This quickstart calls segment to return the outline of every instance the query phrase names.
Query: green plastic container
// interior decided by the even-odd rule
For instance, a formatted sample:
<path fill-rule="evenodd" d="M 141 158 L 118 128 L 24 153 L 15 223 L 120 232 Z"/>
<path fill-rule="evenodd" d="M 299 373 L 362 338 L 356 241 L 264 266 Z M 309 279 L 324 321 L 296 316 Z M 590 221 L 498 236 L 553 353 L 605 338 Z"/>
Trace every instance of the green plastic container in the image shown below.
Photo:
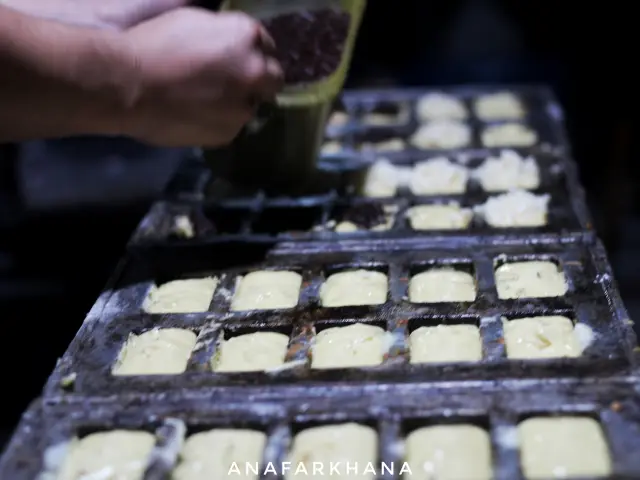
<path fill-rule="evenodd" d="M 259 117 L 247 127 L 233 143 L 226 155 L 205 151 L 205 158 L 215 174 L 222 176 L 235 184 L 253 188 L 262 188 L 275 194 L 301 195 L 305 193 L 306 186 L 313 183 L 319 152 L 323 143 L 325 126 L 333 104 L 343 87 L 350 63 L 356 38 L 367 0 L 228 0 L 223 5 L 222 9 L 243 11 L 263 21 L 286 14 L 314 12 L 330 9 L 349 15 L 348 32 L 336 70 L 329 75 L 312 82 L 287 85 L 277 97 L 275 105 L 268 106 L 268 115 Z M 278 48 L 288 48 L 285 44 Z"/>

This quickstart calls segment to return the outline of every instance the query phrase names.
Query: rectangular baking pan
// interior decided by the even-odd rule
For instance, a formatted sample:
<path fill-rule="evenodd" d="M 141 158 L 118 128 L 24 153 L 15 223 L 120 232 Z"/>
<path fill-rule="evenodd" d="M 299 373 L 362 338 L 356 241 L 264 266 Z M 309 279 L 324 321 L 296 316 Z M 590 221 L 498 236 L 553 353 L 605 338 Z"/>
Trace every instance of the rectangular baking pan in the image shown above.
<path fill-rule="evenodd" d="M 85 322 L 47 384 L 48 396 L 68 392 L 85 395 L 105 395 L 135 392 L 207 388 L 227 389 L 251 385 L 312 385 L 318 383 L 341 383 L 441 381 L 498 381 L 510 378 L 563 378 L 589 376 L 604 378 L 631 373 L 636 365 L 636 342 L 631 323 L 620 299 L 602 245 L 578 244 L 478 245 L 467 248 L 419 247 L 389 249 L 373 248 L 366 244 L 337 250 L 320 251 L 312 245 L 298 251 L 270 249 L 263 245 L 241 244 L 215 250 L 204 246 L 174 249 L 170 256 L 163 250 L 130 255 L 110 294 Z M 550 314 L 565 315 L 590 327 L 596 333 L 595 340 L 581 358 L 531 361 L 506 360 L 501 319 Z M 200 347 L 193 353 L 186 373 L 178 375 L 115 377 L 110 370 L 129 334 L 142 332 L 156 327 L 188 328 L 197 333 Z M 310 369 L 309 360 L 315 333 L 321 329 L 358 322 L 380 326 L 393 334 L 394 342 L 383 364 L 379 367 L 327 370 Z M 219 335 L 231 336 L 255 331 L 277 331 L 290 336 L 287 358 L 290 367 L 271 372 L 231 374 L 213 373 L 208 362 L 215 356 Z M 484 359 L 478 363 L 430 365 L 409 365 L 407 337 L 418 326 L 461 323 L 480 326 Z M 237 276 L 261 269 L 287 269 L 299 272 L 304 279 L 298 306 L 292 309 L 265 311 L 233 312 L 229 310 Z M 563 270 L 570 286 L 568 294 L 562 298 L 502 300 L 497 298 L 493 273 L 495 266 L 503 262 L 542 259 L 557 262 Z M 329 273 L 352 268 L 367 268 L 385 272 L 389 280 L 388 301 L 380 306 L 325 308 L 318 303 L 319 287 Z M 142 312 L 142 304 L 151 285 L 174 279 L 212 274 L 222 278 L 207 313 L 152 315 Z M 451 266 L 470 272 L 475 276 L 478 292 L 476 301 L 465 303 L 413 304 L 407 300 L 408 281 L 412 275 L 434 266 Z"/>
<path fill-rule="evenodd" d="M 602 426 L 608 445 L 614 472 L 610 479 L 634 479 L 640 476 L 640 407 L 637 388 L 628 380 L 611 381 L 606 384 L 588 381 L 570 380 L 563 382 L 547 382 L 542 388 L 537 382 L 515 381 L 507 386 L 488 382 L 478 385 L 460 386 L 419 383 L 410 385 L 382 384 L 318 392 L 306 388 L 303 395 L 294 395 L 276 402 L 251 395 L 251 387 L 243 398 L 222 397 L 212 392 L 133 396 L 97 399 L 79 398 L 36 402 L 25 415 L 0 462 L 0 477 L 15 480 L 31 480 L 43 471 L 45 454 L 50 447 L 59 446 L 77 435 L 119 428 L 150 431 L 156 435 L 156 446 L 148 459 L 145 480 L 168 479 L 177 462 L 183 440 L 191 434 L 214 428 L 251 428 L 265 432 L 268 441 L 263 455 L 263 469 L 270 463 L 277 466 L 286 461 L 293 437 L 298 431 L 311 426 L 351 422 L 367 425 L 375 429 L 378 436 L 378 461 L 395 467 L 392 475 L 388 470 L 379 479 L 400 479 L 399 471 L 404 460 L 404 437 L 414 429 L 429 425 L 466 423 L 486 428 L 490 436 L 493 472 L 496 480 L 522 480 L 517 424 L 522 420 L 535 416 L 579 415 L 594 418 Z M 281 478 L 267 473 L 260 478 Z"/>
<path fill-rule="evenodd" d="M 470 181 L 466 193 L 458 195 L 417 196 L 404 189 L 392 198 L 369 198 L 356 196 L 350 188 L 362 180 L 363 172 L 347 171 L 333 179 L 328 187 L 317 194 L 295 198 L 270 198 L 262 192 L 237 191 L 219 179 L 213 179 L 202 162 L 195 159 L 187 163 L 169 187 L 166 199 L 154 205 L 131 238 L 131 246 L 138 247 L 161 245 L 216 244 L 233 241 L 265 242 L 308 241 L 332 242 L 365 239 L 380 240 L 412 237 L 453 240 L 470 236 L 491 236 L 497 239 L 541 237 L 558 241 L 559 237 L 593 235 L 593 229 L 576 165 L 572 157 L 564 130 L 562 111 L 551 93 L 543 87 L 517 87 L 509 90 L 521 96 L 527 106 L 528 115 L 523 121 L 537 125 L 536 130 L 551 132 L 541 137 L 542 143 L 528 148 L 484 148 L 472 145 L 468 148 L 446 151 L 421 151 L 411 148 L 398 152 L 361 152 L 356 147 L 357 141 L 391 138 L 405 131 L 404 137 L 416 129 L 415 102 L 428 90 L 383 90 L 346 92 L 341 102 L 352 117 L 346 126 L 329 130 L 332 140 L 341 139 L 346 152 L 327 158 L 348 158 L 369 164 L 379 155 L 395 164 L 409 166 L 425 159 L 443 155 L 472 169 L 477 167 L 488 157 L 506 149 L 514 150 L 524 156 L 533 156 L 538 164 L 541 176 L 541 185 L 534 193 L 551 195 L 548 223 L 545 227 L 493 228 L 476 215 L 469 228 L 462 230 L 414 231 L 405 216 L 407 210 L 415 205 L 456 201 L 466 208 L 482 204 L 492 195 L 484 191 L 477 182 Z M 393 206 L 396 210 L 391 228 L 386 231 L 361 231 L 350 233 L 336 233 L 331 224 L 349 218 L 354 210 L 365 214 L 381 206 Z M 406 126 L 399 127 L 372 127 L 361 124 L 361 118 L 367 112 L 392 109 L 394 105 L 406 104 L 411 107 Z M 471 97 L 495 90 L 494 87 L 446 90 L 465 101 L 471 110 L 470 101 Z M 178 225 L 187 220 L 194 231 L 192 236 L 184 236 Z"/>

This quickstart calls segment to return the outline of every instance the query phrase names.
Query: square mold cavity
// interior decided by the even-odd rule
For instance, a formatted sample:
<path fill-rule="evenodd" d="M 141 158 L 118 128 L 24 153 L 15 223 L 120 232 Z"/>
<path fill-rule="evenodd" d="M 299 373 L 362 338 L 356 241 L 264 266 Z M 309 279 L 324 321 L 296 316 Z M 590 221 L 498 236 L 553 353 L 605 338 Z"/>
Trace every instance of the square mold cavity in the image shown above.
<path fill-rule="evenodd" d="M 112 368 L 112 374 L 119 376 L 142 375 L 176 375 L 186 372 L 188 362 L 196 345 L 197 334 L 191 330 L 179 328 L 155 328 L 138 334 L 130 334 L 126 341 L 122 345 L 117 358 Z"/>
<path fill-rule="evenodd" d="M 280 235 L 280 234 L 308 232 L 321 221 L 323 210 L 321 206 L 301 206 L 297 207 L 266 207 L 251 224 L 251 232 L 258 234 Z"/>
<path fill-rule="evenodd" d="M 506 315 L 502 316 L 505 351 L 508 359 L 525 360 L 571 358 L 580 357 L 593 341 L 594 333 L 588 325 L 576 322 L 575 314 L 570 311 L 557 313 L 536 313 L 525 315 Z"/>
<path fill-rule="evenodd" d="M 330 267 L 325 270 L 325 279 L 319 291 L 321 305 L 328 308 L 341 307 L 366 306 L 381 305 L 387 302 L 389 295 L 388 267 L 380 264 L 359 266 L 350 265 Z"/>
<path fill-rule="evenodd" d="M 477 296 L 477 284 L 473 264 L 469 262 L 452 261 L 413 265 L 410 269 L 410 274 L 408 294 L 409 302 L 414 303 L 440 303 L 463 302 L 474 302 Z"/>
<path fill-rule="evenodd" d="M 557 478 L 594 478 L 609 477 L 612 472 L 612 461 L 606 437 L 598 420 L 586 415 L 574 414 L 565 414 L 556 416 L 530 416 L 519 423 L 518 427 L 521 467 L 524 477 L 528 479 Z"/>
<path fill-rule="evenodd" d="M 403 433 L 405 437 L 404 460 L 408 464 L 412 474 L 421 478 L 471 478 L 481 480 L 490 480 L 493 476 L 493 458 L 488 423 L 485 418 L 443 418 L 442 420 L 430 418 L 428 422 L 413 419 L 405 421 L 403 425 Z"/>
<path fill-rule="evenodd" d="M 285 364 L 292 332 L 292 326 L 281 325 L 279 326 L 266 326 L 262 328 L 248 327 L 228 327 L 223 330 L 217 340 L 215 353 L 211 360 L 211 370 L 217 373 L 233 373 L 258 372 L 278 368 Z"/>
<path fill-rule="evenodd" d="M 314 325 L 316 334 L 312 341 L 311 354 L 311 369 L 335 369 L 369 367 L 381 365 L 392 343 L 392 336 L 387 331 L 385 322 L 373 321 L 362 322 L 352 321 L 339 323 L 329 322 L 320 322 Z"/>
<path fill-rule="evenodd" d="M 210 221 L 213 226 L 213 232 L 218 235 L 225 234 L 237 234 L 242 233 L 245 226 L 252 214 L 251 210 L 247 208 L 241 208 L 217 206 L 213 206 L 204 208 L 204 216 Z"/>
<path fill-rule="evenodd" d="M 259 429 L 247 428 L 212 428 L 190 433 L 181 449 L 178 462 L 172 473 L 172 480 L 190 480 L 196 478 L 224 478 L 230 475 L 233 476 L 234 466 L 244 473 L 247 467 L 250 469 L 263 463 L 267 441 L 267 434 Z"/>
<path fill-rule="evenodd" d="M 427 364 L 473 362 L 478 362 L 482 360 L 483 354 L 482 340 L 479 327 L 479 320 L 477 316 L 465 315 L 454 317 L 411 318 L 408 325 L 409 337 L 408 341 L 409 346 L 410 364 Z"/>
<path fill-rule="evenodd" d="M 342 423 L 309 424 L 295 425 L 291 444 L 286 456 L 286 461 L 291 462 L 292 469 L 284 475 L 285 480 L 291 480 L 306 476 L 302 471 L 295 476 L 295 470 L 297 466 L 303 465 L 307 473 L 314 478 L 330 478 L 333 474 L 339 478 L 355 478 L 371 480 L 375 478 L 375 474 L 369 474 L 366 469 L 368 464 L 377 467 L 379 460 L 379 439 L 375 426 L 362 422 L 346 422 Z M 337 473 L 329 474 L 331 465 L 339 469 Z M 347 472 L 347 466 L 358 469 L 356 474 L 351 470 Z M 324 471 L 316 470 L 322 467 Z"/>
<path fill-rule="evenodd" d="M 269 269 L 252 271 L 236 278 L 236 284 L 231 305 L 231 311 L 240 312 L 259 310 L 293 309 L 298 305 L 302 286 L 302 275 L 294 269 Z"/>
<path fill-rule="evenodd" d="M 546 257 L 541 258 L 511 259 L 498 258 L 495 264 L 494 272 L 496 288 L 500 299 L 543 298 L 562 297 L 566 295 L 569 289 L 567 279 L 563 269 L 557 260 Z"/>

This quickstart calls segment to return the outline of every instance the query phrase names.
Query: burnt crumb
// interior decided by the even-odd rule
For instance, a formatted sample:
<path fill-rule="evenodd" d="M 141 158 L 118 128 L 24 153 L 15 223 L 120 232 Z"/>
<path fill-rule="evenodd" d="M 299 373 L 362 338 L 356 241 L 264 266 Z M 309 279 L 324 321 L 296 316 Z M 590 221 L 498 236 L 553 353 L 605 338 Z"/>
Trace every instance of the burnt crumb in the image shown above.
<path fill-rule="evenodd" d="M 352 207 L 345 211 L 342 217 L 342 221 L 350 222 L 363 228 L 370 229 L 378 225 L 385 223 L 386 219 L 386 213 L 382 204 L 360 204 Z"/>
<path fill-rule="evenodd" d="M 335 72 L 340 64 L 348 35 L 350 22 L 350 15 L 346 12 L 331 8 L 325 8 L 317 10 L 294 12 L 277 16 L 263 21 L 264 26 L 273 38 L 278 48 L 277 57 L 284 71 L 286 84 L 293 84 L 313 82 L 329 76 Z"/>

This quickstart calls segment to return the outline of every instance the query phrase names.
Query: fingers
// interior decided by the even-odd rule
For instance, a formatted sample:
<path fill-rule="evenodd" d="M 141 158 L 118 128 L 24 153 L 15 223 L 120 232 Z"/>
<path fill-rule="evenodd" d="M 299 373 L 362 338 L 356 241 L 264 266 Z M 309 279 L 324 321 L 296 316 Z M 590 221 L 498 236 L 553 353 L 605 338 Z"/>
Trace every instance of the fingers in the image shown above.
<path fill-rule="evenodd" d="M 256 47 L 266 55 L 275 57 L 277 54 L 277 50 L 275 42 L 266 30 L 265 28 L 258 24 L 256 26 L 257 31 L 256 38 Z"/>

